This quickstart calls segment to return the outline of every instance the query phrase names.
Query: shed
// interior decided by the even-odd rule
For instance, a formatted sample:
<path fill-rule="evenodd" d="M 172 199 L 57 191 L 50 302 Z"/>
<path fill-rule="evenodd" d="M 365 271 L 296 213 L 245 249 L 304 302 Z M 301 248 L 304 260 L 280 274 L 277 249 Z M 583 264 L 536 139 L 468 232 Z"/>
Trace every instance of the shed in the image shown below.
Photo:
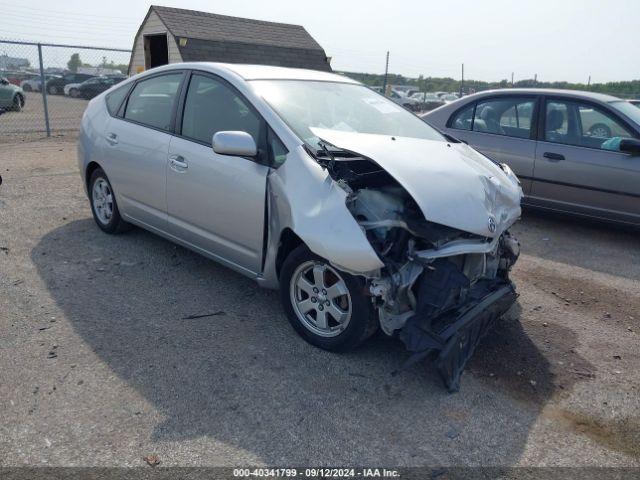
<path fill-rule="evenodd" d="M 258 64 L 312 69 L 326 71 L 331 71 L 329 60 L 323 49 L 303 27 L 298 25 L 270 22 L 169 7 L 151 6 L 135 37 L 129 68 L 130 76 L 148 69 L 170 63 L 197 61 L 213 61 L 217 62 Z"/>

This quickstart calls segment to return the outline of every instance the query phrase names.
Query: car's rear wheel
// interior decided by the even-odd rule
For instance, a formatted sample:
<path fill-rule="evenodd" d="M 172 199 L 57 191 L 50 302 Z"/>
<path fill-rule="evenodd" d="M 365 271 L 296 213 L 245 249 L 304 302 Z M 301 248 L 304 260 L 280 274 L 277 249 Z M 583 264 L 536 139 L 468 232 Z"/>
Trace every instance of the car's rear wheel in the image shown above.
<path fill-rule="evenodd" d="M 47 89 L 48 93 L 52 95 L 54 95 L 58 94 L 58 88 L 55 86 L 49 86 Z"/>
<path fill-rule="evenodd" d="M 18 112 L 22 111 L 23 107 L 24 107 L 25 103 L 24 97 L 20 94 L 16 94 L 13 99 L 13 104 L 12 109 L 17 112 Z"/>
<path fill-rule="evenodd" d="M 323 349 L 337 351 L 345 351 L 355 348 L 375 332 L 378 325 L 370 298 L 364 294 L 364 280 L 337 269 L 326 260 L 310 252 L 306 246 L 302 245 L 291 252 L 283 264 L 280 277 L 280 292 L 283 305 L 289 321 L 295 330 L 308 342 Z"/>
<path fill-rule="evenodd" d="M 120 215 L 113 189 L 105 173 L 100 167 L 92 172 L 89 182 L 89 190 L 90 202 L 93 216 L 96 223 L 103 231 L 110 234 L 123 232 L 129 229 L 131 225 L 123 220 Z"/>

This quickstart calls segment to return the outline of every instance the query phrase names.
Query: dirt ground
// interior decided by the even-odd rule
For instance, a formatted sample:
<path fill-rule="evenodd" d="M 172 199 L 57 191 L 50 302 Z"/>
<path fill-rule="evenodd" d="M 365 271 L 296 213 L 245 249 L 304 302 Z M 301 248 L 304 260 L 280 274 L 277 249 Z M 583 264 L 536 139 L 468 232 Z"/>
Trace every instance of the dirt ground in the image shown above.
<path fill-rule="evenodd" d="M 260 289 L 255 283 L 215 263 L 139 229 L 117 236 L 106 236 L 94 225 L 77 170 L 74 139 L 64 138 L 2 144 L 0 151 L 0 330 L 0 465 L 141 466 L 143 456 L 156 453 L 164 465 L 331 465 L 640 466 L 640 244 L 638 232 L 526 211 L 512 232 L 520 239 L 523 253 L 512 274 L 520 295 L 518 304 L 481 345 L 464 374 L 460 393 L 447 394 L 428 361 L 392 375 L 408 357 L 400 342 L 378 335 L 354 353 L 338 355 L 315 349 L 299 338 L 288 325 L 275 292 Z"/>
<path fill-rule="evenodd" d="M 42 95 L 38 92 L 25 92 L 25 106 L 21 112 L 8 111 L 0 112 L 0 137 L 6 137 L 17 139 L 24 137 L 24 133 L 41 132 L 46 132 L 46 128 Z M 83 99 L 73 98 L 61 95 L 47 95 L 47 102 L 50 121 L 50 127 L 53 132 L 72 130 L 77 130 L 88 101 Z M 0 143 L 3 143 L 1 138 Z"/>

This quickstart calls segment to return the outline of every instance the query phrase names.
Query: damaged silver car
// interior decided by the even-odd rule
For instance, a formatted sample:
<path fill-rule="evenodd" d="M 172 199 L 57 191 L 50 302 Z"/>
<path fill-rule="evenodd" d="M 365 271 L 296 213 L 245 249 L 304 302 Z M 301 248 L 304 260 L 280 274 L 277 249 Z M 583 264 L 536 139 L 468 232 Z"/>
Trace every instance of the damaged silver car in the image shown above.
<path fill-rule="evenodd" d="M 92 100 L 84 114 L 78 148 L 80 169 L 97 225 L 107 233 L 121 232 L 134 223 L 215 260 L 271 288 L 279 288 L 285 312 L 294 329 L 309 343 L 328 350 L 348 350 L 362 343 L 378 329 L 401 339 L 411 354 L 408 363 L 432 355 L 448 390 L 458 390 L 461 372 L 481 338 L 517 298 L 508 274 L 519 253 L 519 245 L 507 230 L 520 216 L 521 187 L 508 166 L 496 164 L 466 145 L 440 133 L 403 108 L 347 77 L 323 72 L 263 66 L 187 63 L 157 68 L 134 77 Z"/>

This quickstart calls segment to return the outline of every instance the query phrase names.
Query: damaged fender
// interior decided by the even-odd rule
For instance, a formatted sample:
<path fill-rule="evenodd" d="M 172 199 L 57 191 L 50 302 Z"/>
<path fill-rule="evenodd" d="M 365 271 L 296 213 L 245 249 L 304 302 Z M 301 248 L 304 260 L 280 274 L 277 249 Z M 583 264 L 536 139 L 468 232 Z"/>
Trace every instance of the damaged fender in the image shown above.
<path fill-rule="evenodd" d="M 369 243 L 363 230 L 355 221 L 351 213 L 346 206 L 347 193 L 335 183 L 326 170 L 308 156 L 301 146 L 298 152 L 289 152 L 290 157 L 281 167 L 271 172 L 267 178 L 268 240 L 265 265 L 265 270 L 260 280 L 265 286 L 276 287 L 278 282 L 275 270 L 275 263 L 281 234 L 287 227 L 297 234 L 312 252 L 326 259 L 340 269 L 355 274 L 370 277 L 379 275 L 379 270 L 385 266 Z"/>

